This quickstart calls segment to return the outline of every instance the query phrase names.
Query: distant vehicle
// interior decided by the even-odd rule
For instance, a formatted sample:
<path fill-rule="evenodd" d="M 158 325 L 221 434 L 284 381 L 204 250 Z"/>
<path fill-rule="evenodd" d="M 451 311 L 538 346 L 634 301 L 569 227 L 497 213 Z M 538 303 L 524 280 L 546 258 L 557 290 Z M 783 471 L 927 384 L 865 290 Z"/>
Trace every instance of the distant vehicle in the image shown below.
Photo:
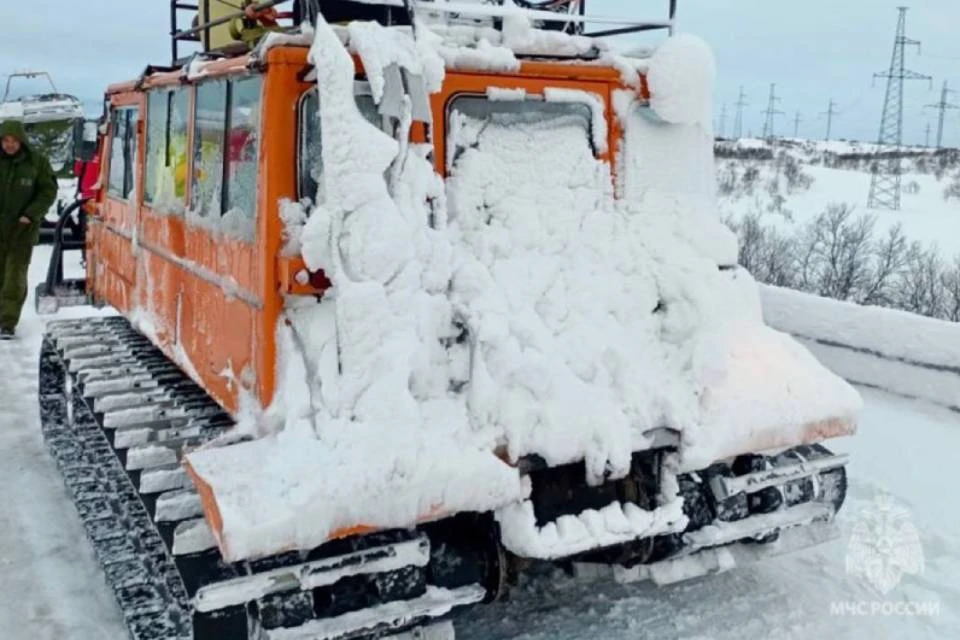
<path fill-rule="evenodd" d="M 65 178 L 73 177 L 73 160 L 79 142 L 82 136 L 84 113 L 80 100 L 74 96 L 59 92 L 48 72 L 42 71 L 26 71 L 13 73 L 8 76 L 0 108 L 0 112 L 17 113 L 23 119 L 31 143 L 48 156 L 58 177 Z M 12 92 L 15 79 L 28 79 L 45 78 L 53 91 L 48 93 L 25 95 L 14 98 Z"/>

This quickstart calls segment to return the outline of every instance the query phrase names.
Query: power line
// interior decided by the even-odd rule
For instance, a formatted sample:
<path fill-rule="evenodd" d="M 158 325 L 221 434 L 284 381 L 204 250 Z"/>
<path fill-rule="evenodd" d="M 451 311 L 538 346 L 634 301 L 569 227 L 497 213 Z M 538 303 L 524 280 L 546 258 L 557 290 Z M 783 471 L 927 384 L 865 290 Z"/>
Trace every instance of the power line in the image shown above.
<path fill-rule="evenodd" d="M 725 102 L 722 107 L 719 124 L 718 131 L 720 139 L 725 137 L 726 122 L 727 114 L 727 105 Z"/>
<path fill-rule="evenodd" d="M 931 125 L 929 121 L 926 123 L 925 136 L 925 147 L 928 148 L 930 147 Z"/>
<path fill-rule="evenodd" d="M 838 111 L 835 109 L 836 105 L 835 101 L 831 98 L 829 102 L 828 110 L 820 114 L 821 116 L 826 115 L 827 117 L 827 124 L 825 140 L 829 141 L 831 138 L 833 117 L 838 114 Z"/>
<path fill-rule="evenodd" d="M 948 89 L 947 81 L 944 81 L 940 100 L 937 104 L 925 105 L 924 109 L 933 108 L 939 110 L 939 117 L 937 133 L 937 149 L 943 148 L 943 138 L 945 114 L 947 110 L 959 110 L 960 106 L 951 104 L 947 100 L 949 94 L 957 92 Z M 929 148 L 929 141 L 927 145 Z"/>
<path fill-rule="evenodd" d="M 796 114 L 794 124 L 794 138 L 799 138 L 799 130 L 800 124 L 803 119 L 801 113 L 798 111 Z"/>
<path fill-rule="evenodd" d="M 935 55 L 927 53 L 919 53 L 919 55 L 924 58 L 928 58 L 942 60 L 960 60 L 960 56 L 953 56 Z"/>
<path fill-rule="evenodd" d="M 743 122 L 743 114 L 744 108 L 750 104 L 746 101 L 746 97 L 743 86 L 741 85 L 738 100 L 736 103 L 737 109 L 735 120 L 733 136 L 734 139 L 738 139 L 742 138 Z"/>
<path fill-rule="evenodd" d="M 775 117 L 778 115 L 784 115 L 784 112 L 777 110 L 776 104 L 780 102 L 781 98 L 777 97 L 775 91 L 776 84 L 771 82 L 767 109 L 765 111 L 765 122 L 763 132 L 763 139 L 773 139 L 775 136 Z"/>
<path fill-rule="evenodd" d="M 880 77 L 888 80 L 878 140 L 878 154 L 887 152 L 888 158 L 885 162 L 879 155 L 877 165 L 872 174 L 868 202 L 868 208 L 899 210 L 901 203 L 903 116 L 904 81 L 924 79 L 932 82 L 933 78 L 905 69 L 905 49 L 907 45 L 915 45 L 919 48 L 920 42 L 906 37 L 906 17 L 907 7 L 898 7 L 899 16 L 890 67 L 887 72 L 874 74 L 874 79 Z"/>

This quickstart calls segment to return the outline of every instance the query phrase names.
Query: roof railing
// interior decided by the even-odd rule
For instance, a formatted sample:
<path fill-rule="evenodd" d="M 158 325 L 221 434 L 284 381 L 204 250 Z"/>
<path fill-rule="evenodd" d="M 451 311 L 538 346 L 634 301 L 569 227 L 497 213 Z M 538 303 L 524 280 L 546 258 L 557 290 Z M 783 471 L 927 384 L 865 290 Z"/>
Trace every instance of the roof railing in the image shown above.
<path fill-rule="evenodd" d="M 587 0 L 509 0 L 509 4 L 482 3 L 476 0 L 263 0 L 256 2 L 249 0 L 170 0 L 170 20 L 171 54 L 174 65 L 182 64 L 179 45 L 184 42 L 199 42 L 203 52 L 230 53 L 222 47 L 211 47 L 212 31 L 239 20 L 249 19 L 249 15 L 271 11 L 279 5 L 290 3 L 292 10 L 281 17 L 291 20 L 291 29 L 303 22 L 313 23 L 320 13 L 330 22 L 342 22 L 350 20 L 375 20 L 388 25 L 412 25 L 414 15 L 421 11 L 424 16 L 444 16 L 448 22 L 467 20 L 486 22 L 499 29 L 505 19 L 520 12 L 539 28 L 598 38 L 657 30 L 667 30 L 672 34 L 675 27 L 677 0 L 660 0 L 667 4 L 667 15 L 661 19 L 639 19 L 591 15 L 586 12 Z M 235 8 L 235 11 L 202 21 L 201 16 L 211 16 L 211 6 Z M 183 12 L 192 12 L 193 17 L 189 27 L 180 27 Z M 245 51 L 244 43 L 237 40 L 229 45 Z M 588 26 L 600 25 L 600 30 L 586 31 Z M 275 24 L 271 30 L 287 30 Z"/>
<path fill-rule="evenodd" d="M 677 0 L 666 0 L 667 16 L 659 19 L 613 17 L 588 14 L 586 10 L 587 0 L 513 0 L 512 4 L 506 4 L 501 0 L 500 4 L 472 2 L 461 0 L 403 0 L 418 12 L 447 14 L 462 19 L 466 17 L 491 19 L 494 25 L 499 28 L 505 18 L 521 13 L 533 23 L 545 29 L 564 31 L 571 34 L 592 37 L 604 37 L 664 29 L 673 31 L 676 17 Z M 587 25 L 608 25 L 603 30 L 587 32 Z"/>

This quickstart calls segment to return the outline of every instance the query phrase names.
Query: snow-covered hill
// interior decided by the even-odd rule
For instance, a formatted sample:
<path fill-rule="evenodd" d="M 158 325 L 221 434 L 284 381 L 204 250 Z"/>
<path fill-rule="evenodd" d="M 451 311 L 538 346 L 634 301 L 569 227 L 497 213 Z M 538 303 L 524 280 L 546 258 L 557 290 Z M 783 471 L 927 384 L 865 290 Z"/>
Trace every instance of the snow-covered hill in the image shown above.
<path fill-rule="evenodd" d="M 723 215 L 740 236 L 740 262 L 762 282 L 794 288 L 829 297 L 896 308 L 960 322 L 960 150 L 910 149 L 904 161 L 902 208 L 898 211 L 867 208 L 872 170 L 876 163 L 874 145 L 839 142 L 741 140 L 737 142 L 721 141 L 716 144 L 718 189 Z"/>
<path fill-rule="evenodd" d="M 911 149 L 904 160 L 902 207 L 900 211 L 867 208 L 867 202 L 876 145 L 855 142 L 779 140 L 774 144 L 761 140 L 748 139 L 735 142 L 721 142 L 716 145 L 718 182 L 723 212 L 738 218 L 751 214 L 763 214 L 766 222 L 786 231 L 797 228 L 814 219 L 832 204 L 847 204 L 858 214 L 877 216 L 877 231 L 882 233 L 900 223 L 907 238 L 927 246 L 935 244 L 944 256 L 960 255 L 960 192 L 946 198 L 945 191 L 960 185 L 960 150 Z"/>

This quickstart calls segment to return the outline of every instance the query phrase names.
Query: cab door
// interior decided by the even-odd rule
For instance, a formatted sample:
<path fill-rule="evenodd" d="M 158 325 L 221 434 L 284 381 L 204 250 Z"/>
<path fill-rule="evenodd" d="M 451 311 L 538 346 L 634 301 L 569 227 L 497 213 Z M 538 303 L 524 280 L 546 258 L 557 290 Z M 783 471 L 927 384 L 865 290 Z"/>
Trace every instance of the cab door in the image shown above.
<path fill-rule="evenodd" d="M 251 388 L 256 382 L 254 359 L 256 321 L 264 303 L 257 285 L 258 245 L 256 217 L 257 195 L 261 179 L 258 168 L 260 140 L 261 75 L 242 75 L 205 80 L 196 86 L 193 107 L 189 203 L 185 217 L 182 279 L 177 324 L 184 354 L 210 393 L 223 405 L 235 410 L 239 387 Z"/>
<path fill-rule="evenodd" d="M 101 175 L 103 198 L 93 215 L 88 220 L 89 237 L 88 242 L 90 261 L 88 272 L 95 297 L 125 313 L 133 307 L 136 276 L 138 266 L 135 248 L 139 201 L 138 176 L 138 162 L 141 145 L 141 95 L 132 93 L 111 96 L 106 137 L 102 157 L 105 162 Z"/>

